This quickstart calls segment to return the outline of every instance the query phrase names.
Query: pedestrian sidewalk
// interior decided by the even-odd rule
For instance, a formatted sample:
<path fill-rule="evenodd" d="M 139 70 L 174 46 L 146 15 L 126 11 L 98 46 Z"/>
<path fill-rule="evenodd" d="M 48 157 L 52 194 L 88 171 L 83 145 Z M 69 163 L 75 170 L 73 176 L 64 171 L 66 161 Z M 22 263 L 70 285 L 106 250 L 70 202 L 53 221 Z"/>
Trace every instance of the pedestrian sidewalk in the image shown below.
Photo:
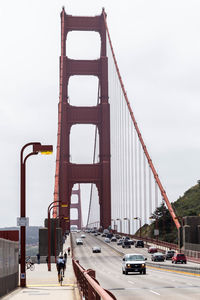
<path fill-rule="evenodd" d="M 78 289 L 73 269 L 71 255 L 67 257 L 67 261 L 65 275 L 62 287 L 58 282 L 58 279 L 56 266 L 55 262 L 51 264 L 51 271 L 48 271 L 47 264 L 35 264 L 35 271 L 26 270 L 27 282 L 27 288 L 19 288 L 14 291 L 6 296 L 2 297 L 3 300 L 21 300 L 34 299 L 35 296 L 39 300 L 44 300 L 48 299 L 49 300 L 53 300 L 57 299 L 62 300 L 66 299 L 73 300 L 81 300 Z M 68 236 L 63 248 L 64 253 L 70 245 L 70 236 Z"/>

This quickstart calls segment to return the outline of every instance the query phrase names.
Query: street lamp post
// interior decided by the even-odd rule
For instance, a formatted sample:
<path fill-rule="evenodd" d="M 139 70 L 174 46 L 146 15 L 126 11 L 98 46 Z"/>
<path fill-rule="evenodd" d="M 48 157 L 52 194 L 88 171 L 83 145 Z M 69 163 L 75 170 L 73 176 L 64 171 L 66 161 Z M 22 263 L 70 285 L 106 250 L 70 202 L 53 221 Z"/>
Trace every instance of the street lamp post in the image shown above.
<path fill-rule="evenodd" d="M 178 243 L 179 251 L 181 254 L 181 249 L 183 245 L 183 224 L 184 220 L 183 217 L 179 216 L 176 216 L 175 219 L 178 219 L 180 221 L 181 225 L 178 231 Z"/>
<path fill-rule="evenodd" d="M 141 217 L 136 217 L 133 219 L 138 220 L 139 220 L 140 232 L 140 239 L 141 237 Z"/>
<path fill-rule="evenodd" d="M 33 155 L 37 155 L 40 151 L 41 154 L 51 154 L 53 150 L 53 146 L 51 145 L 41 145 L 41 143 L 37 142 L 31 142 L 24 145 L 21 150 L 20 157 L 20 217 L 19 221 L 20 229 L 20 239 L 21 253 L 20 274 L 20 286 L 22 287 L 26 287 L 26 268 L 25 264 L 26 250 L 26 218 L 26 180 L 25 182 L 26 176 L 26 161 L 29 157 Z M 24 150 L 29 146 L 33 146 L 33 151 L 28 154 L 27 154 L 24 159 Z"/>
<path fill-rule="evenodd" d="M 130 236 L 130 219 L 129 218 L 125 218 L 123 219 L 128 221 L 128 233 Z"/>
<path fill-rule="evenodd" d="M 156 232 L 153 234 L 156 235 L 156 240 L 158 243 L 158 237 L 159 233 L 158 226 L 158 217 L 157 216 L 155 217 L 151 217 L 148 219 L 154 219 L 155 221 L 155 226 Z"/>
<path fill-rule="evenodd" d="M 119 218 L 115 219 L 119 221 L 120 221 L 120 233 L 122 233 L 122 220 Z"/>
<path fill-rule="evenodd" d="M 114 232 L 115 230 L 115 219 L 111 219 L 111 223 L 113 221 L 114 222 L 113 227 Z"/>
<path fill-rule="evenodd" d="M 51 209 L 53 209 L 55 207 L 60 207 L 60 205 L 61 201 L 53 201 L 48 207 L 48 271 L 51 271 L 51 229 L 50 214 Z M 57 203 L 56 205 L 52 205 L 56 203 Z M 55 240 L 55 235 L 54 237 Z M 55 230 L 54 233 L 55 234 Z M 56 244 L 56 241 L 55 242 Z"/>

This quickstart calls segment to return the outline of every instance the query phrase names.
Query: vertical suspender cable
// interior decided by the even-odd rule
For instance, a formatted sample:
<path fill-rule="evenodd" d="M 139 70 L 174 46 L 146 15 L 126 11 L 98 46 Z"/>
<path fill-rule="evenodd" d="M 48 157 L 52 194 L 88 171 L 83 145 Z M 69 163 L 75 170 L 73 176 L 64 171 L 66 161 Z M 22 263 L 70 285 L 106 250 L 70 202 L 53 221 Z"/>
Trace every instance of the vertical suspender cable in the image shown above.
<path fill-rule="evenodd" d="M 151 169 L 149 166 L 149 215 L 153 214 L 152 213 L 152 188 L 151 181 L 152 183 L 151 174 Z"/>
<path fill-rule="evenodd" d="M 87 220 L 86 227 L 88 226 L 89 222 L 91 207 L 92 200 L 93 188 L 93 183 L 91 184 L 90 193 L 90 199 L 89 204 L 88 215 Z M 98 129 L 96 125 L 95 132 L 94 148 L 93 155 L 93 165 L 95 162 L 96 149 L 97 143 L 97 139 Z M 99 97 L 100 89 L 100 85 L 98 85 L 98 89 L 97 102 L 97 106 L 99 103 Z"/>
<path fill-rule="evenodd" d="M 144 206 L 143 204 L 144 208 L 144 223 L 147 223 L 147 207 L 146 200 L 147 202 L 146 195 L 146 158 L 144 152 L 143 155 L 143 170 L 144 180 L 143 178 L 144 182 L 144 186 L 143 184 L 144 189 L 143 193 L 144 197 Z"/>
<path fill-rule="evenodd" d="M 145 144 L 138 126 L 129 103 L 128 99 L 122 80 L 119 70 L 118 66 L 114 52 L 110 36 L 107 25 L 105 12 L 103 11 L 105 25 L 109 41 L 110 47 L 115 65 L 118 75 L 118 76 L 121 86 L 128 109 L 136 130 L 137 132 L 138 137 L 148 161 L 150 167 L 154 175 L 154 177 L 157 183 L 160 190 L 162 196 L 165 201 L 166 204 L 175 224 L 178 230 L 179 227 L 180 229 L 180 224 L 173 209 L 165 191 L 159 178 L 152 161 L 148 152 Z"/>

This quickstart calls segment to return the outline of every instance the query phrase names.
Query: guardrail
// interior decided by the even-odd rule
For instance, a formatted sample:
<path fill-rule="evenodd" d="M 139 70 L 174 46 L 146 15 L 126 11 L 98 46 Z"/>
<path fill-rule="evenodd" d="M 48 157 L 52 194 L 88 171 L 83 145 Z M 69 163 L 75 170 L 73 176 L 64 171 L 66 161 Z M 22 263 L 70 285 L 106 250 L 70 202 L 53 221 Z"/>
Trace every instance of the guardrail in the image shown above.
<path fill-rule="evenodd" d="M 116 297 L 110 292 L 104 289 L 100 286 L 98 281 L 95 278 L 95 271 L 90 269 L 86 270 L 79 264 L 79 261 L 72 258 L 73 267 L 74 269 L 75 275 L 77 279 L 79 287 L 83 296 L 85 300 L 101 300 L 99 299 L 108 300 L 116 300 Z"/>

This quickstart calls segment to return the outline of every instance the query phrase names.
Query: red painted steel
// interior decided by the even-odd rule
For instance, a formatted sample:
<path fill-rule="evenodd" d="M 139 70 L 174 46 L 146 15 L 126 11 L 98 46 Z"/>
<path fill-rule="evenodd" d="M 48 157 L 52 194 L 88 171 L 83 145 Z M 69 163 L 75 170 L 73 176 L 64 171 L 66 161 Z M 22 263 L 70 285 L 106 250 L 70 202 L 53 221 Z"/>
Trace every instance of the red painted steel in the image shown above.
<path fill-rule="evenodd" d="M 76 203 L 71 203 L 70 205 L 70 209 L 74 208 L 78 210 L 78 218 L 75 220 L 71 220 L 70 218 L 70 226 L 73 225 L 77 225 L 78 229 L 81 229 L 82 227 L 82 219 L 81 202 L 81 195 L 80 184 L 78 184 L 78 189 L 76 190 L 72 190 L 72 195 L 77 195 L 78 197 L 78 202 Z"/>
<path fill-rule="evenodd" d="M 146 147 L 140 131 L 136 121 L 132 110 L 126 93 L 122 79 L 120 73 L 117 62 L 112 45 L 112 44 L 106 20 L 106 16 L 104 12 L 103 12 L 106 29 L 113 57 L 118 76 L 121 86 L 131 117 L 133 122 L 141 144 L 144 152 L 148 161 L 150 167 L 154 175 L 154 177 L 159 187 L 162 196 L 168 208 L 174 222 L 178 230 L 180 228 L 180 224 L 173 209 L 165 191 L 162 185 L 154 166 Z"/>
<path fill-rule="evenodd" d="M 9 240 L 14 241 L 19 241 L 19 231 L 17 230 L 4 230 L 6 231 L 1 230 L 0 233 L 0 238 Z"/>
<path fill-rule="evenodd" d="M 100 286 L 98 282 L 95 278 L 95 271 L 90 269 L 89 270 L 85 270 L 79 263 L 80 262 L 72 258 L 72 260 L 74 271 L 75 274 L 81 291 L 85 299 L 90 300 L 100 300 L 98 299 L 111 300 L 116 299 L 116 298 L 111 292 L 107 291 Z"/>
<path fill-rule="evenodd" d="M 106 54 L 106 31 L 103 12 L 100 16 L 90 17 L 76 17 L 67 15 L 63 7 L 61 15 L 61 46 L 60 69 L 60 91 L 58 119 L 57 153 L 54 198 L 55 202 L 59 199 L 66 206 L 59 208 L 59 214 L 69 219 L 70 217 L 70 202 L 73 185 L 77 183 L 92 183 L 96 184 L 99 193 L 100 211 L 100 224 L 104 229 L 111 225 L 111 199 L 110 176 L 110 107 L 108 101 L 108 64 Z M 99 134 L 100 147 L 99 151 L 100 155 L 100 162 L 97 164 L 74 164 L 70 163 L 70 131 L 73 124 L 93 124 L 97 125 Z M 100 34 L 101 40 L 101 55 L 99 59 L 93 60 L 74 60 L 66 57 L 66 43 L 67 33 L 73 30 L 79 30 L 96 31 Z M 70 76 L 85 75 L 97 76 L 99 80 L 100 90 L 100 103 L 95 107 L 75 107 L 70 105 L 68 101 L 68 84 Z M 54 211 L 54 217 L 58 216 L 56 208 Z M 69 229 L 70 224 L 68 221 L 66 230 Z"/>

